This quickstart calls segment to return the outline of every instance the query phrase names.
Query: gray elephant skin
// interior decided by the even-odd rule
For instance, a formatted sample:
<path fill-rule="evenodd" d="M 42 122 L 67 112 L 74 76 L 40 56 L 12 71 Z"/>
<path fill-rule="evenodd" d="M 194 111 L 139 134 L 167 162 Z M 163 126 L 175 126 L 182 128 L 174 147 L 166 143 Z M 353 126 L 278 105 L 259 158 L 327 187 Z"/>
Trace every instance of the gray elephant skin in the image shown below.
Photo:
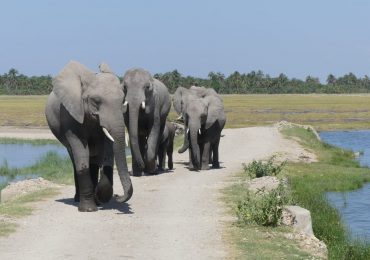
<path fill-rule="evenodd" d="M 133 190 L 127 166 L 125 150 L 125 139 L 123 114 L 126 108 L 124 102 L 124 93 L 117 76 L 112 73 L 106 64 L 101 64 L 99 73 L 94 73 L 78 62 L 70 61 L 52 81 L 53 89 L 48 98 L 45 113 L 48 124 L 52 132 L 56 137 L 67 149 L 73 164 L 76 190 L 75 201 L 79 201 L 78 211 L 97 211 L 96 202 L 106 202 L 110 200 L 113 194 L 113 160 L 115 160 L 119 175 L 125 194 L 116 198 L 120 202 L 125 202 L 131 198 Z M 99 182 L 98 181 L 98 170 L 103 166 Z"/>
<path fill-rule="evenodd" d="M 167 116 L 171 107 L 170 97 L 167 87 L 160 81 L 152 77 L 150 73 L 143 69 L 135 68 L 127 71 L 123 77 L 123 87 L 126 94 L 127 108 L 125 115 L 125 121 L 128 128 L 132 158 L 132 172 L 133 176 L 141 176 L 143 171 L 147 173 L 152 174 L 156 172 L 156 158 L 158 151 L 160 140 L 164 130 Z"/>
<path fill-rule="evenodd" d="M 219 156 L 218 149 L 222 130 L 226 122 L 226 118 L 223 103 L 221 97 L 212 89 L 207 89 L 203 87 L 196 87 L 194 86 L 189 89 L 179 87 L 174 94 L 174 107 L 177 112 L 183 116 L 185 128 L 184 144 L 182 148 L 180 148 L 179 152 L 184 152 L 189 146 L 189 168 L 194 170 L 205 169 L 209 169 L 209 163 L 211 162 L 213 168 L 219 168 Z"/>
<path fill-rule="evenodd" d="M 176 129 L 173 123 L 167 121 L 160 142 L 158 153 L 158 170 L 161 171 L 165 171 L 166 157 L 167 155 L 168 163 L 168 169 L 171 170 L 173 169 L 173 150 L 175 133 Z"/>
<path fill-rule="evenodd" d="M 190 88 L 178 87 L 175 92 L 173 96 L 173 102 L 175 111 L 180 115 L 179 120 L 184 120 L 184 142 L 181 148 L 179 148 L 178 152 L 181 153 L 185 152 L 189 147 L 189 143 L 187 122 L 185 122 L 185 113 L 187 105 L 193 100 L 200 98 L 203 98 L 209 96 L 213 96 L 218 98 L 222 102 L 221 98 L 213 88 L 208 88 L 196 86 L 191 86 Z"/>

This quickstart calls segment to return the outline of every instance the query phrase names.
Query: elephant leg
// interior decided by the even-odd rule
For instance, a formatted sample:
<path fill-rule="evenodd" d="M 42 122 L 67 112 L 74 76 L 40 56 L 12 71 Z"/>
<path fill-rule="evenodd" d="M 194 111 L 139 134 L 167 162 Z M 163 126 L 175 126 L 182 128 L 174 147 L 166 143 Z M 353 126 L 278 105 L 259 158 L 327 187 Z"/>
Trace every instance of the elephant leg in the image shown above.
<path fill-rule="evenodd" d="M 173 157 L 172 159 L 173 151 L 173 142 L 170 141 L 167 147 L 167 151 L 168 163 L 168 167 L 171 171 L 173 168 Z"/>
<path fill-rule="evenodd" d="M 70 145 L 73 157 L 76 170 L 77 180 L 79 191 L 79 198 L 80 200 L 78 210 L 80 211 L 87 212 L 96 211 L 97 207 L 95 202 L 94 189 L 93 182 L 90 174 L 89 163 L 89 150 L 78 137 L 70 131 L 65 134 Z"/>
<path fill-rule="evenodd" d="M 210 169 L 209 164 L 210 145 L 210 144 L 211 143 L 207 142 L 203 145 L 202 144 L 201 153 L 201 168 L 202 170 L 206 170 Z"/>
<path fill-rule="evenodd" d="M 73 156 L 72 152 L 70 148 L 67 148 L 68 153 L 72 162 L 74 174 L 75 191 L 74 200 L 75 202 L 79 202 L 80 201 L 79 196 L 79 188 L 77 174 L 75 165 Z"/>
<path fill-rule="evenodd" d="M 213 151 L 213 150 L 212 146 L 213 148 L 212 144 L 211 147 L 209 155 L 209 164 L 212 164 L 213 162 L 213 155 L 212 157 Z"/>
<path fill-rule="evenodd" d="M 136 176 L 137 177 L 142 176 L 142 170 L 139 166 L 137 162 L 137 160 L 133 153 L 132 154 L 132 176 Z M 145 150 L 145 146 L 142 147 L 141 142 L 141 136 L 139 136 L 139 146 L 141 155 L 143 155 L 143 154 Z M 133 148 L 130 144 L 131 150 L 132 153 L 133 149 Z"/>
<path fill-rule="evenodd" d="M 145 138 L 142 138 L 142 142 L 139 142 L 140 147 L 140 151 L 141 150 L 145 151 L 142 153 L 145 159 L 145 167 L 144 172 L 150 174 L 155 174 L 156 168 L 156 155 L 154 158 L 150 159 L 147 157 L 147 152 L 144 152 L 148 149 L 147 145 L 148 146 L 145 140 Z M 158 154 L 158 150 L 159 149 L 155 148 L 155 153 Z"/>
<path fill-rule="evenodd" d="M 212 168 L 220 168 L 219 159 L 219 154 L 218 150 L 220 139 L 220 138 L 219 136 L 216 142 L 212 144 L 212 151 L 213 155 L 212 162 Z"/>
<path fill-rule="evenodd" d="M 191 170 L 195 170 L 193 162 L 193 156 L 192 149 L 189 149 L 189 163 L 188 168 Z"/>
<path fill-rule="evenodd" d="M 159 171 L 163 171 L 165 168 L 165 155 L 166 157 L 165 143 L 161 143 L 163 144 L 160 144 L 158 152 L 158 169 Z"/>
<path fill-rule="evenodd" d="M 113 167 L 111 166 L 103 166 L 102 170 L 101 171 L 100 178 L 99 182 L 97 186 L 96 193 L 97 200 L 102 203 L 110 202 L 109 201 L 113 195 Z"/>
<path fill-rule="evenodd" d="M 91 163 L 89 165 L 91 179 L 93 186 L 93 190 L 95 190 L 97 186 L 98 182 L 99 172 L 99 166 L 97 164 Z"/>
<path fill-rule="evenodd" d="M 99 182 L 96 189 L 96 197 L 99 202 L 104 203 L 108 202 L 112 197 L 113 195 L 113 171 L 114 159 L 113 146 L 111 142 L 106 140 L 105 139 L 104 145 L 103 162 L 103 166 L 100 172 L 100 177 Z"/>

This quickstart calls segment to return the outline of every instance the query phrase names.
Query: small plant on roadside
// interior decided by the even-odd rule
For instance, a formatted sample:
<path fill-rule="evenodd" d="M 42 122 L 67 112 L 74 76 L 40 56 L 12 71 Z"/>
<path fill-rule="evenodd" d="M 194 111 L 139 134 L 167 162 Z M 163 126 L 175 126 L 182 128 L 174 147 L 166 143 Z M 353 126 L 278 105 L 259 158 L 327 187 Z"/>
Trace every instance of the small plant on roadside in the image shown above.
<path fill-rule="evenodd" d="M 267 162 L 253 160 L 252 162 L 247 165 L 243 162 L 243 168 L 245 173 L 251 178 L 259 178 L 265 176 L 275 176 L 279 174 L 282 170 L 284 166 L 287 162 L 285 161 L 279 164 L 274 163 L 276 156 L 271 156 L 267 161 Z"/>
<path fill-rule="evenodd" d="M 277 189 L 272 190 L 268 193 L 257 194 L 247 193 L 244 199 L 237 204 L 237 215 L 240 223 L 247 224 L 255 224 L 265 226 L 275 226 L 279 225 L 282 217 L 283 206 L 288 204 L 292 201 L 290 193 L 286 187 L 282 184 L 280 184 Z"/>

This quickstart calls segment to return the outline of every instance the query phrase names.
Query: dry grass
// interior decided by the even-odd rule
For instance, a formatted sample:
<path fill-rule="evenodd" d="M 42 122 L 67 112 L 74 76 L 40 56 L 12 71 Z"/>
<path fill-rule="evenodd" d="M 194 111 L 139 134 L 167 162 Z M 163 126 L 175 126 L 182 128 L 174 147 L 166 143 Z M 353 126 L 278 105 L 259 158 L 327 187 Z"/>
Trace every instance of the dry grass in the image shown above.
<path fill-rule="evenodd" d="M 227 113 L 227 123 L 226 127 L 231 128 L 265 125 L 273 124 L 278 121 L 285 120 L 297 123 L 313 125 L 317 130 L 352 129 L 365 129 L 370 128 L 370 94 L 338 95 L 311 94 L 303 95 L 298 94 L 294 95 L 222 95 Z M 24 126 L 47 127 L 44 113 L 44 109 L 47 97 L 45 96 L 0 96 L 0 126 Z M 170 113 L 169 117 L 172 121 L 177 117 L 176 113 L 172 109 Z"/>
<path fill-rule="evenodd" d="M 370 95 L 366 94 L 362 95 L 300 95 L 296 95 L 224 95 L 223 98 L 227 114 L 227 123 L 226 127 L 232 128 L 273 124 L 278 121 L 284 120 L 301 124 L 309 124 L 320 130 L 349 129 L 363 129 L 370 128 Z"/>
<path fill-rule="evenodd" d="M 44 112 L 47 96 L 0 96 L 0 126 L 31 126 L 38 127 L 47 125 L 45 117 Z"/>

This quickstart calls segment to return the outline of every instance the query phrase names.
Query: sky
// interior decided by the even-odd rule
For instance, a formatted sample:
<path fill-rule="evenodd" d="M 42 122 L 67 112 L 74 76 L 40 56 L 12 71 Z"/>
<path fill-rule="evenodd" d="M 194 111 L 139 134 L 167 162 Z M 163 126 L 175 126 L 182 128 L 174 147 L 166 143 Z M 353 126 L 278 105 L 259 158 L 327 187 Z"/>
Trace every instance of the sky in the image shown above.
<path fill-rule="evenodd" d="M 27 75 L 56 75 L 69 60 L 77 60 L 96 72 L 101 61 L 107 62 L 116 74 L 121 75 L 130 67 L 142 67 L 153 73 L 162 73 L 176 69 L 184 76 L 206 77 L 210 71 L 219 72 L 228 75 L 235 71 L 247 73 L 253 70 L 261 70 L 271 76 L 276 76 L 283 73 L 290 77 L 304 79 L 308 75 L 319 77 L 323 82 L 329 73 L 339 76 L 351 72 L 361 77 L 370 74 L 370 1 L 364 0 L 235 0 L 145 0 L 36 0 L 28 1 L 14 0 L 10 1 L 0 0 L 0 74 L 8 72 L 10 68 L 15 68 L 21 73 Z"/>

